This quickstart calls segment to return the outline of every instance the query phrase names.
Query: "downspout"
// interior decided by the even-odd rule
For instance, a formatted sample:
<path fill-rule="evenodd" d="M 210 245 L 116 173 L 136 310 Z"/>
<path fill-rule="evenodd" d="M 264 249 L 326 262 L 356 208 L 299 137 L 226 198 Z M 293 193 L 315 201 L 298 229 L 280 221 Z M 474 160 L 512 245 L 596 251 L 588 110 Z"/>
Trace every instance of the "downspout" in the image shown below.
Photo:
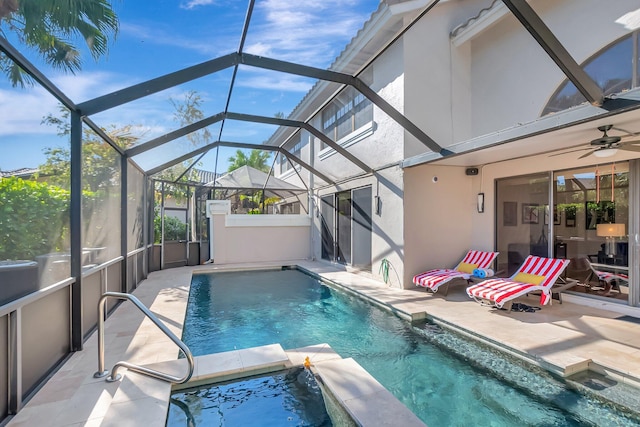
<path fill-rule="evenodd" d="M 315 225 L 314 214 L 316 206 L 315 205 L 314 182 L 314 174 L 308 171 L 309 178 L 308 193 L 308 213 L 310 220 L 310 261 L 316 261 L 315 252 Z M 312 167 L 315 168 L 315 148 L 314 144 L 315 140 L 311 134 L 309 134 L 309 155 L 310 157 L 309 162 Z"/>

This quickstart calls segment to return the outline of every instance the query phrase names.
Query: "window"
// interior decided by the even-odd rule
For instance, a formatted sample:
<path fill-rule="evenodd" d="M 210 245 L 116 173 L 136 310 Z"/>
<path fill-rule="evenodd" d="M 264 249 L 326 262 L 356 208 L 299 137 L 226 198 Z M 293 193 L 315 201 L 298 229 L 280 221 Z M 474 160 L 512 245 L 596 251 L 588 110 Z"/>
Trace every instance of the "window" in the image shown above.
<path fill-rule="evenodd" d="M 606 96 L 639 86 L 638 55 L 638 42 L 640 35 L 638 30 L 629 35 L 624 37 L 596 54 L 581 66 L 603 91 Z M 542 112 L 542 116 L 578 105 L 587 101 L 568 79 L 563 82 L 552 96 Z"/>
<path fill-rule="evenodd" d="M 371 101 L 352 87 L 348 87 L 339 94 L 322 112 L 322 127 L 323 133 L 334 141 L 338 141 L 373 120 L 373 110 Z M 322 144 L 321 149 L 325 149 L 326 145 Z"/>
<path fill-rule="evenodd" d="M 287 143 L 287 147 L 285 149 L 296 157 L 300 158 L 302 146 L 304 145 L 301 139 L 300 131 L 298 134 L 292 138 L 292 140 Z M 282 155 L 280 156 L 281 174 L 291 169 L 291 163 L 286 156 Z"/>

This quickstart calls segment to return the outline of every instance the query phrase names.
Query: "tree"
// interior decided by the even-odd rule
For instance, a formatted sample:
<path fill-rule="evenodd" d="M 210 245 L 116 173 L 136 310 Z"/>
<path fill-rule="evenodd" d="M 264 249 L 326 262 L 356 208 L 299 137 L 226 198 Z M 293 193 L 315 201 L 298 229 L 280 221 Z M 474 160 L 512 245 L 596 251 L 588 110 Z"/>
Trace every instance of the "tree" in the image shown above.
<path fill-rule="evenodd" d="M 202 98 L 197 91 L 191 90 L 184 95 L 184 100 L 176 100 L 170 97 L 169 101 L 175 110 L 173 114 L 174 120 L 178 123 L 181 128 L 192 124 L 205 118 L 202 108 L 203 102 Z M 162 171 L 158 175 L 159 178 L 169 181 L 176 181 L 180 176 L 184 174 L 185 170 L 191 166 L 194 160 L 191 159 L 175 165 Z M 196 147 L 201 147 L 210 143 L 213 137 L 210 132 L 206 127 L 190 133 L 186 137 L 192 146 L 187 149 L 189 151 Z M 190 176 L 182 176 L 182 181 L 186 181 L 190 178 L 197 179 L 196 173 L 192 168 L 189 173 Z"/>
<path fill-rule="evenodd" d="M 270 153 L 262 150 L 256 149 L 251 150 L 249 158 L 243 150 L 238 149 L 235 156 L 228 157 L 229 164 L 228 173 L 243 166 L 247 165 L 264 172 L 268 172 L 270 168 L 267 163 L 270 157 Z"/>
<path fill-rule="evenodd" d="M 205 116 L 201 108 L 203 103 L 202 98 L 198 92 L 194 90 L 190 90 L 184 95 L 184 100 L 180 101 L 170 98 L 170 102 L 175 109 L 174 115 L 174 119 L 179 123 L 180 127 L 184 127 L 188 125 L 204 119 Z M 191 142 L 193 146 L 201 146 L 211 142 L 211 134 L 207 128 L 205 127 L 187 135 L 187 139 Z"/>
<path fill-rule="evenodd" d="M 82 170 L 83 190 L 95 192 L 110 185 L 114 172 L 120 169 L 118 153 L 105 141 L 89 128 L 83 128 L 83 136 L 82 155 L 83 159 Z M 48 177 L 46 181 L 64 188 L 68 188 L 70 180 L 70 147 L 48 147 L 44 149 L 46 157 L 45 163 L 39 167 L 40 174 Z M 132 125 L 127 125 L 120 128 L 113 126 L 103 130 L 114 142 L 124 149 L 128 148 L 137 141 L 138 137 L 131 133 Z M 69 112 L 62 107 L 61 117 L 49 115 L 43 119 L 43 123 L 57 127 L 58 136 L 65 136 L 70 135 Z"/>
<path fill-rule="evenodd" d="M 80 1 L 58 0 L 0 0 L 0 32 L 10 31 L 16 34 L 20 42 L 33 49 L 49 64 L 57 69 L 73 73 L 81 69 L 82 61 L 79 50 L 70 40 L 74 38 L 83 38 L 93 58 L 97 59 L 107 53 L 109 38 L 117 34 L 119 25 L 117 17 L 108 0 L 84 0 Z M 29 79 L 24 71 L 0 51 L 0 68 L 6 75 L 13 86 L 24 86 Z"/>

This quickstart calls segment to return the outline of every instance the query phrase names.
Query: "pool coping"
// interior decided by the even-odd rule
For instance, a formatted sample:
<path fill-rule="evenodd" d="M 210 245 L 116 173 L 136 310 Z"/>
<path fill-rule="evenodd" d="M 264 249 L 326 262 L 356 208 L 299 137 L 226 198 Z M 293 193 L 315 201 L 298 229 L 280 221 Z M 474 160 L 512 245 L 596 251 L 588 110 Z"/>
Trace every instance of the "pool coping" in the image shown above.
<path fill-rule="evenodd" d="M 424 423 L 352 358 L 344 359 L 326 343 L 286 351 L 276 344 L 194 357 L 195 367 L 193 376 L 187 383 L 176 385 L 132 372 L 127 372 L 114 396 L 111 404 L 100 426 L 111 427 L 123 427 L 123 420 L 135 420 L 134 425 L 162 425 L 166 422 L 171 393 L 180 390 L 289 369 L 303 366 L 306 358 L 310 361 L 310 368 L 319 382 L 327 389 L 358 426 L 394 426 L 398 425 L 424 427 Z M 177 374 L 187 369 L 186 358 L 146 365 L 147 368 Z M 144 414 L 144 421 L 140 420 L 139 414 Z"/>
<path fill-rule="evenodd" d="M 595 361 L 591 358 L 579 357 L 574 357 L 569 360 L 564 360 L 560 363 L 543 356 L 539 356 L 516 348 L 510 345 L 451 322 L 442 317 L 430 313 L 423 308 L 418 311 L 403 310 L 392 303 L 382 301 L 364 291 L 358 290 L 334 280 L 329 279 L 304 267 L 298 265 L 294 267 L 312 276 L 325 283 L 342 290 L 349 294 L 358 296 L 378 307 L 386 310 L 410 322 L 421 320 L 427 320 L 437 324 L 442 327 L 499 350 L 519 359 L 544 369 L 555 375 L 565 378 L 582 372 L 589 371 L 608 376 L 637 388 L 640 389 L 640 377 L 636 377 L 613 366 Z"/>

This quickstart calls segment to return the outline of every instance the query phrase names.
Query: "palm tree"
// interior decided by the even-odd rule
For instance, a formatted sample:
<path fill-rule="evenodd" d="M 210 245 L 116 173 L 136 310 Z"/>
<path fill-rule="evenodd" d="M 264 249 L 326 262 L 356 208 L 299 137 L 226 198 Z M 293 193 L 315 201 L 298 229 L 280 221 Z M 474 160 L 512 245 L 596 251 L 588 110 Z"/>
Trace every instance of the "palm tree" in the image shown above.
<path fill-rule="evenodd" d="M 117 34 L 119 25 L 117 17 L 108 0 L 84 0 L 80 1 L 58 0 L 0 0 L 0 33 L 4 36 L 6 30 L 14 32 L 22 44 L 36 50 L 46 62 L 55 68 L 74 73 L 81 69 L 82 63 L 79 50 L 69 40 L 79 36 L 85 41 L 92 56 L 97 59 L 107 53 L 109 36 Z M 7 76 L 13 86 L 24 86 L 29 78 L 20 67 L 0 52 L 0 68 Z"/>
<path fill-rule="evenodd" d="M 238 149 L 235 156 L 228 157 L 229 164 L 228 173 L 243 166 L 247 165 L 264 172 L 269 171 L 270 167 L 266 164 L 270 157 L 270 153 L 262 150 L 256 149 L 252 149 L 248 158 L 243 150 Z"/>

